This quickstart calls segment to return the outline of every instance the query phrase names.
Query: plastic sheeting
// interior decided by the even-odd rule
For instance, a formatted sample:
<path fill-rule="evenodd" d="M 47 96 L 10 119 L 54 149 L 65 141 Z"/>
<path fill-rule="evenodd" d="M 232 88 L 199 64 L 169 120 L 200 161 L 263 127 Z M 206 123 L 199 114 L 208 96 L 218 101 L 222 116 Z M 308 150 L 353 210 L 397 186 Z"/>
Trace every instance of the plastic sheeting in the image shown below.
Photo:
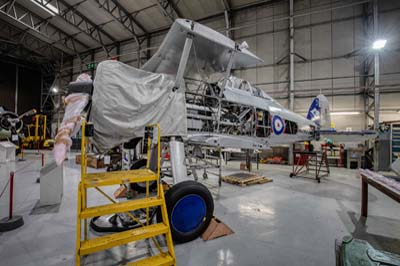
<path fill-rule="evenodd" d="M 84 93 L 75 93 L 71 94 L 64 99 L 65 106 L 65 112 L 63 120 L 55 138 L 55 144 L 53 150 L 55 161 L 59 167 L 66 158 L 66 154 L 69 150 L 72 144 L 71 136 L 76 134 L 80 127 L 81 121 L 81 114 L 83 110 L 88 103 L 89 99 L 89 95 Z"/>
<path fill-rule="evenodd" d="M 137 137 L 142 137 L 144 134 L 144 129 L 147 124 L 154 123 L 160 123 L 162 136 L 186 136 L 187 132 L 186 111 L 184 92 L 183 88 L 173 91 L 175 77 L 170 75 L 153 73 L 141 70 L 122 63 L 117 61 L 104 61 L 98 65 L 94 83 L 94 90 L 92 100 L 91 120 L 94 124 L 94 142 L 97 148 L 103 152 L 131 139 Z"/>

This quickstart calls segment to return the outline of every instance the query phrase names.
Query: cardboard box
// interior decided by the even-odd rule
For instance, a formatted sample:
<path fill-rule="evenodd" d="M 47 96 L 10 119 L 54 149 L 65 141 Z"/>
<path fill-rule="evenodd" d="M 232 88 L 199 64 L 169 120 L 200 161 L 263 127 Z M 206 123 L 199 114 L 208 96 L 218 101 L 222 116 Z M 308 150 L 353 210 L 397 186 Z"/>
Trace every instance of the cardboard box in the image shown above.
<path fill-rule="evenodd" d="M 251 171 L 251 163 L 250 165 L 250 169 L 247 168 L 247 166 L 246 162 L 241 162 L 240 165 L 240 170 L 247 171 Z"/>
<path fill-rule="evenodd" d="M 97 169 L 98 168 L 103 168 L 105 167 L 104 160 L 102 157 L 100 160 L 100 155 L 90 154 L 88 154 L 87 157 L 87 166 L 93 168 Z M 77 164 L 81 164 L 81 154 L 77 154 L 75 158 L 76 165 Z"/>
<path fill-rule="evenodd" d="M 201 237 L 204 241 L 211 240 L 220 237 L 232 234 L 234 233 L 227 225 L 218 219 L 214 217 L 211 220 L 209 225 Z"/>

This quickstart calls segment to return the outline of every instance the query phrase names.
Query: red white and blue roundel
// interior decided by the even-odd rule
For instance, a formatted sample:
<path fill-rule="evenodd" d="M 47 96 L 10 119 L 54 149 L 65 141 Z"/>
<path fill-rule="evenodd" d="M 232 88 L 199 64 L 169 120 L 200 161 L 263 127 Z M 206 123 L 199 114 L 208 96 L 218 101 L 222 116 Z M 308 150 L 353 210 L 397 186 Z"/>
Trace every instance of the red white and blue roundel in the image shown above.
<path fill-rule="evenodd" d="M 283 133 L 285 128 L 285 124 L 283 120 L 280 116 L 276 115 L 274 115 L 272 119 L 272 124 L 273 132 L 277 135 L 279 135 Z"/>

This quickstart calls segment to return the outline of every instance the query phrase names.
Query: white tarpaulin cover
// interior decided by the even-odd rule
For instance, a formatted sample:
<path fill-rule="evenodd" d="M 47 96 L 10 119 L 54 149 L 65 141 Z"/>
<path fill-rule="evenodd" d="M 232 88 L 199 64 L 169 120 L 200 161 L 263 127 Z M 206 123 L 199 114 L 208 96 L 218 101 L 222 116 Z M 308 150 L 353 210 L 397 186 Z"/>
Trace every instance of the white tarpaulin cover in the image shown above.
<path fill-rule="evenodd" d="M 94 124 L 94 140 L 95 144 L 100 151 L 105 151 L 131 139 L 137 137 L 142 137 L 144 134 L 144 128 L 147 124 L 154 123 L 160 123 L 162 136 L 187 136 L 186 108 L 183 88 L 173 92 L 175 77 L 170 75 L 147 72 L 130 66 L 117 61 L 103 61 L 98 65 L 94 82 L 94 88 L 92 102 L 91 120 Z"/>

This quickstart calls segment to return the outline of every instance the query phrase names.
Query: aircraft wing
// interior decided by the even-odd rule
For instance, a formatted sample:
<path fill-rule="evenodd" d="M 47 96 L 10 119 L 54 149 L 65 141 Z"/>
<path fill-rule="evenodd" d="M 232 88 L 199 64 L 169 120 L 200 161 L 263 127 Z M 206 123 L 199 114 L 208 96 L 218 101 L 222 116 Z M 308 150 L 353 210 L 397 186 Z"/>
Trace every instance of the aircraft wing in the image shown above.
<path fill-rule="evenodd" d="M 188 134 L 188 142 L 192 144 L 202 145 L 207 146 L 212 146 L 226 148 L 251 149 L 268 149 L 269 147 L 264 139 L 246 136 L 240 136 L 220 134 L 208 133 L 196 133 L 194 134 Z"/>
<path fill-rule="evenodd" d="M 230 51 L 235 49 L 237 45 L 234 41 L 222 34 L 212 29 L 198 23 L 185 19 L 176 19 L 165 38 L 157 51 L 145 64 L 142 69 L 150 72 L 170 74 L 176 75 L 186 38 L 190 32 L 193 37 L 193 44 L 187 66 L 186 71 L 186 76 L 194 76 L 197 74 L 202 74 L 209 75 L 216 72 L 224 72 L 228 64 L 230 57 Z M 253 66 L 264 61 L 245 48 L 242 48 L 236 53 L 233 65 L 233 69 Z"/>
<path fill-rule="evenodd" d="M 335 142 L 360 142 L 360 143 L 370 139 L 373 139 L 377 137 L 377 135 L 376 131 L 372 130 L 350 131 L 346 131 L 324 130 L 320 130 L 320 137 L 321 139 L 328 138 Z"/>

